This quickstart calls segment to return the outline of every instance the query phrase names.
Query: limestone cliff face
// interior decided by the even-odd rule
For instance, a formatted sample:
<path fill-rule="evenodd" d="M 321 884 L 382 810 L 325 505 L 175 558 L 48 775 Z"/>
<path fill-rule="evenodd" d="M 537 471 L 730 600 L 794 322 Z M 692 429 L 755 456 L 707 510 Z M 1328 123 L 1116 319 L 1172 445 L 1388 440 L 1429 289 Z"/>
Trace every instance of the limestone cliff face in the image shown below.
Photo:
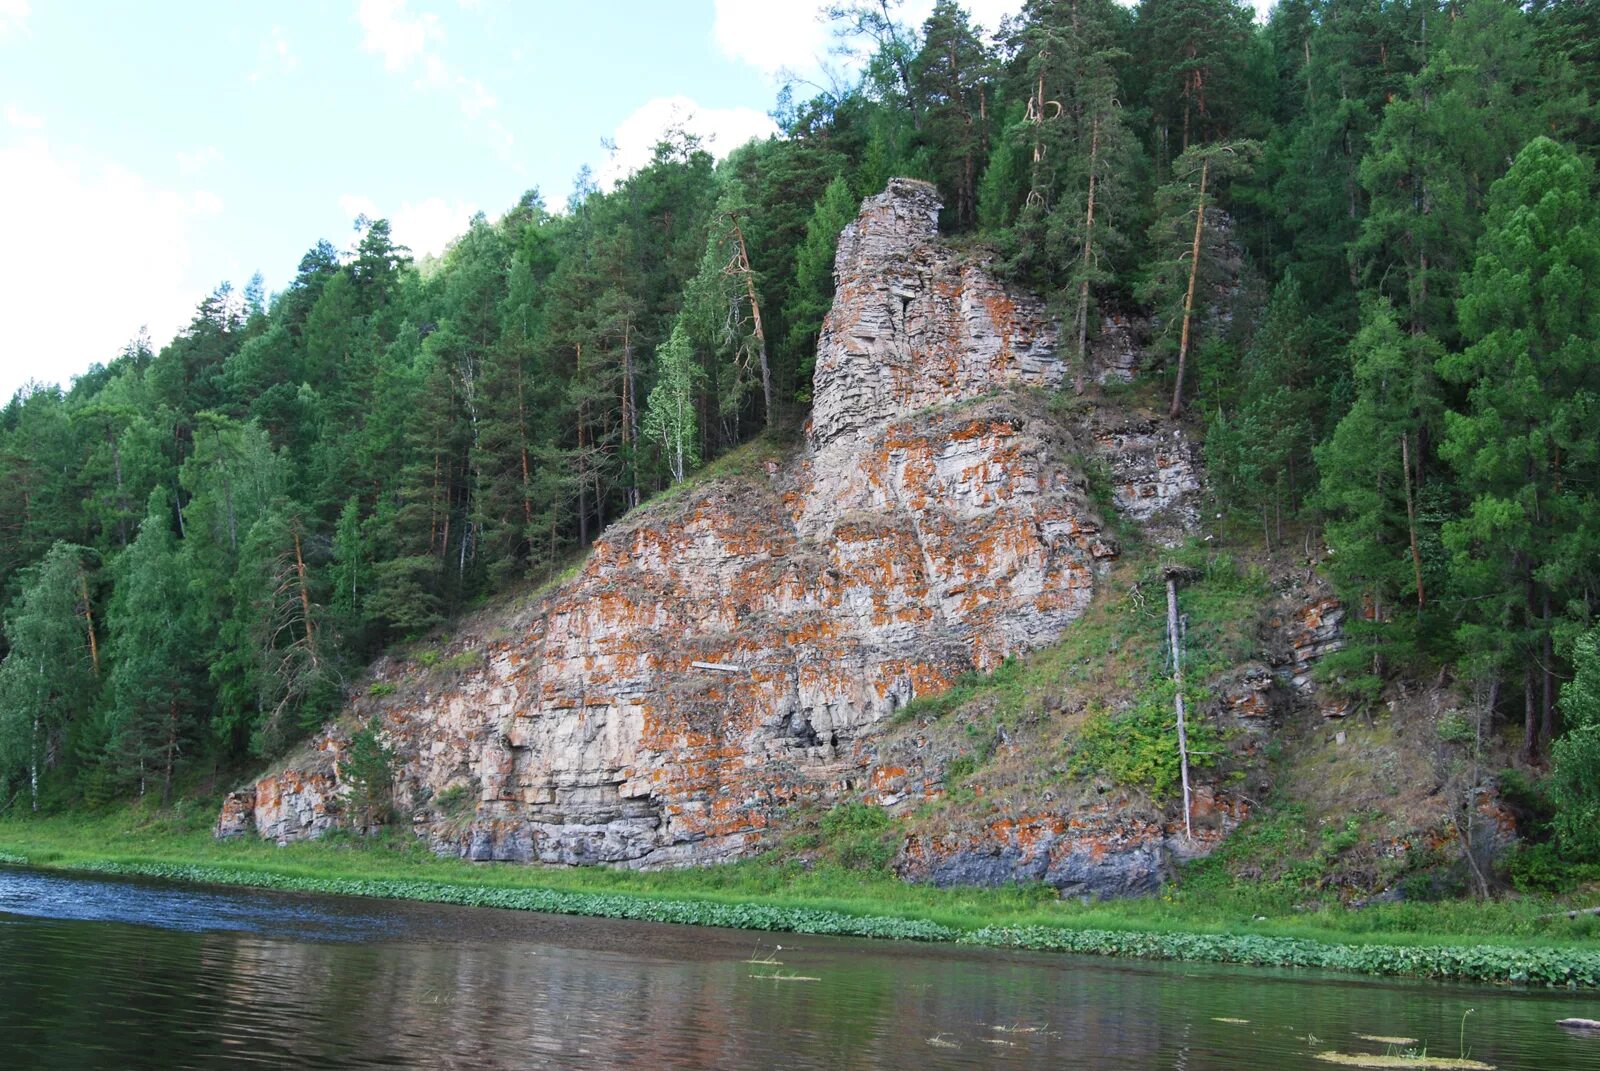
<path fill-rule="evenodd" d="M 842 235 L 836 265 L 838 292 L 819 344 L 812 425 L 797 456 L 762 458 L 753 475 L 712 481 L 635 512 L 600 538 L 577 578 L 519 609 L 466 621 L 430 669 L 419 659 L 388 658 L 375 665 L 369 693 L 354 700 L 344 725 L 376 714 L 401 763 L 395 801 L 438 850 L 487 859 L 652 866 L 726 859 L 755 847 L 772 821 L 797 802 L 859 796 L 874 773 L 876 728 L 912 698 L 945 689 L 959 674 L 1054 641 L 1091 602 L 1101 565 L 1118 553 L 1088 497 L 1082 461 L 1097 450 L 1111 459 L 1117 505 L 1139 518 L 1184 517 L 1197 480 L 1182 434 L 1144 422 L 1072 431 L 1030 387 L 1054 387 L 1064 378 L 1053 326 L 1038 299 L 1008 291 L 978 261 L 958 256 L 936 240 L 937 192 L 924 183 L 895 179 Z M 285 840 L 317 834 L 340 821 L 338 768 L 345 737 L 336 724 L 302 755 L 229 801 L 217 829 Z"/>

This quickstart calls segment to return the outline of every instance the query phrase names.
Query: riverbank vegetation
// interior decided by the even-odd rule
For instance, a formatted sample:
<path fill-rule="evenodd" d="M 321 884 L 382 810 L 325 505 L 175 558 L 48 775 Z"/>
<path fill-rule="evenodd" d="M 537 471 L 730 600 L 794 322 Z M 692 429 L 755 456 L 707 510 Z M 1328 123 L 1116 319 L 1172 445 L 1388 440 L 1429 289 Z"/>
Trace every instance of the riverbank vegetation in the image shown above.
<path fill-rule="evenodd" d="M 65 387 L 31 384 L 0 409 L 0 814 L 82 812 L 229 780 L 287 753 L 338 709 L 374 654 L 437 632 L 479 601 L 549 581 L 619 518 L 762 434 L 784 434 L 804 421 L 839 229 L 895 174 L 936 182 L 945 201 L 943 229 L 1009 277 L 1042 293 L 1062 320 L 1069 395 L 1107 393 L 1086 374 L 1090 352 L 1108 324 L 1120 324 L 1141 356 L 1134 389 L 1160 395 L 1203 443 L 1215 521 L 1248 527 L 1269 550 L 1299 530 L 1348 608 L 1348 647 L 1325 660 L 1327 683 L 1363 718 L 1436 679 L 1471 697 L 1458 738 L 1511 737 L 1536 807 L 1516 885 L 1576 888 L 1600 855 L 1600 420 L 1600 220 L 1593 195 L 1600 134 L 1600 6 L 1581 0 L 1282 0 L 1263 24 L 1241 0 L 1033 0 L 994 34 L 944 0 L 920 27 L 900 23 L 895 3 L 836 4 L 838 45 L 865 60 L 852 80 L 786 90 L 774 108 L 782 133 L 717 158 L 683 130 L 666 131 L 649 164 L 605 190 L 584 173 L 557 211 L 537 189 L 514 196 L 499 218 L 474 217 L 442 258 L 414 261 L 383 221 L 363 219 L 347 246 L 317 240 L 282 293 L 222 282 L 172 340 L 135 339 Z M 1114 766 L 1115 724 L 1085 736 L 1085 763 Z M 1170 755 L 1164 716 L 1140 729 Z"/>
<path fill-rule="evenodd" d="M 1004 948 L 1340 970 L 1481 982 L 1600 987 L 1600 916 L 1561 912 L 1559 902 L 1536 898 L 1482 905 L 1458 902 L 1377 904 L 1357 911 L 1332 903 L 1308 903 L 1295 910 L 1251 882 L 1221 881 L 1215 873 L 1177 882 L 1159 898 L 1101 903 L 1063 902 L 1049 886 L 943 889 L 901 882 L 881 866 L 863 865 L 845 852 L 806 866 L 781 851 L 727 866 L 642 873 L 623 869 L 474 864 L 431 856 L 420 842 L 399 833 L 365 839 L 336 835 L 322 842 L 279 846 L 250 839 L 218 842 L 210 837 L 211 808 L 189 803 L 170 809 L 138 806 L 99 816 L 0 821 L 0 862 L 308 893 L 343 894 L 749 929 L 912 940 L 950 941 Z M 838 822 L 832 833 L 847 838 L 858 831 Z"/>

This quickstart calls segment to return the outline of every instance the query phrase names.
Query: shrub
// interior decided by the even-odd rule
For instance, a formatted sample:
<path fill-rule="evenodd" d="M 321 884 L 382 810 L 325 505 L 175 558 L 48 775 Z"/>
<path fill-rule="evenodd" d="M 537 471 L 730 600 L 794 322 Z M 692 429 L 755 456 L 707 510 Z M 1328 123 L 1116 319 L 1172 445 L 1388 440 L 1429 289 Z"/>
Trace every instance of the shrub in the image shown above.
<path fill-rule="evenodd" d="M 1077 776 L 1104 774 L 1120 784 L 1144 788 L 1157 800 L 1171 798 L 1182 784 L 1173 699 L 1174 687 L 1170 679 L 1155 683 L 1141 694 L 1132 710 L 1116 715 L 1102 713 L 1091 717 L 1072 741 L 1067 770 Z M 1213 767 L 1225 746 L 1224 736 L 1203 719 L 1191 717 L 1188 722 L 1188 741 L 1191 770 Z M 1189 711 L 1194 712 L 1204 694 L 1202 690 L 1185 688 Z"/>

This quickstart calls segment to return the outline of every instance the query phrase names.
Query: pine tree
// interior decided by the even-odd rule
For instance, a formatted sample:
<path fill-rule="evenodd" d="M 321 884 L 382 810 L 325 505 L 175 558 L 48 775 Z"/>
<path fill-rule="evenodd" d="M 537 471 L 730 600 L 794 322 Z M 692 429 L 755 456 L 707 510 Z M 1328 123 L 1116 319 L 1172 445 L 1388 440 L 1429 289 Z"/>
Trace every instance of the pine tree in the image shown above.
<path fill-rule="evenodd" d="M 1208 211 L 1214 228 L 1217 191 L 1231 179 L 1249 172 L 1261 152 L 1258 143 L 1251 141 L 1208 143 L 1189 148 L 1172 163 L 1172 180 L 1156 192 L 1157 217 L 1150 227 L 1150 241 L 1157 253 L 1141 292 L 1158 309 L 1167 345 L 1175 345 L 1176 367 L 1170 416 L 1176 417 L 1182 412 L 1188 359 L 1194 347 L 1197 301 L 1205 303 L 1208 291 L 1227 277 L 1219 268 L 1220 238 L 1207 230 Z"/>
<path fill-rule="evenodd" d="M 910 65 L 910 77 L 918 114 L 922 117 L 919 140 L 928 147 L 937 183 L 951 201 L 949 216 L 954 230 L 968 229 L 976 223 L 978 181 L 989 152 L 990 108 L 988 84 L 990 56 L 963 9 L 953 0 L 938 0 L 922 28 L 922 46 Z"/>

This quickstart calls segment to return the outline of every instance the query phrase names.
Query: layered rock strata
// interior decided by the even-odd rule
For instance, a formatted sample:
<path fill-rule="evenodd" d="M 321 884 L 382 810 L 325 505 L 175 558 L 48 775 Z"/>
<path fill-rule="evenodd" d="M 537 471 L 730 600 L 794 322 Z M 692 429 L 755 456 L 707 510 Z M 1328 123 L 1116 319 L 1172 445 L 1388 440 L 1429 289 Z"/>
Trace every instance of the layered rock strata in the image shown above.
<path fill-rule="evenodd" d="M 836 299 L 819 341 L 812 424 L 796 458 L 762 458 L 761 475 L 714 481 L 631 515 L 598 540 L 577 578 L 515 612 L 467 621 L 428 670 L 419 659 L 384 659 L 342 724 L 377 717 L 399 760 L 396 803 L 438 850 L 483 859 L 652 866 L 715 861 L 749 851 L 776 817 L 798 802 L 860 795 L 872 770 L 874 730 L 911 699 L 945 689 L 959 674 L 1051 642 L 1089 605 L 1101 564 L 1118 552 L 1091 503 L 1081 463 L 1096 450 L 1115 454 L 1115 501 L 1135 516 L 1189 518 L 1196 473 L 1182 437 L 1137 423 L 1070 432 L 1035 388 L 1055 388 L 1065 375 L 1053 325 L 1039 300 L 1007 290 L 977 261 L 961 257 L 936 241 L 937 193 L 926 183 L 895 179 L 840 236 Z M 256 832 L 282 841 L 317 834 L 339 822 L 341 729 L 335 725 L 299 758 L 228 801 L 218 833 Z"/>

